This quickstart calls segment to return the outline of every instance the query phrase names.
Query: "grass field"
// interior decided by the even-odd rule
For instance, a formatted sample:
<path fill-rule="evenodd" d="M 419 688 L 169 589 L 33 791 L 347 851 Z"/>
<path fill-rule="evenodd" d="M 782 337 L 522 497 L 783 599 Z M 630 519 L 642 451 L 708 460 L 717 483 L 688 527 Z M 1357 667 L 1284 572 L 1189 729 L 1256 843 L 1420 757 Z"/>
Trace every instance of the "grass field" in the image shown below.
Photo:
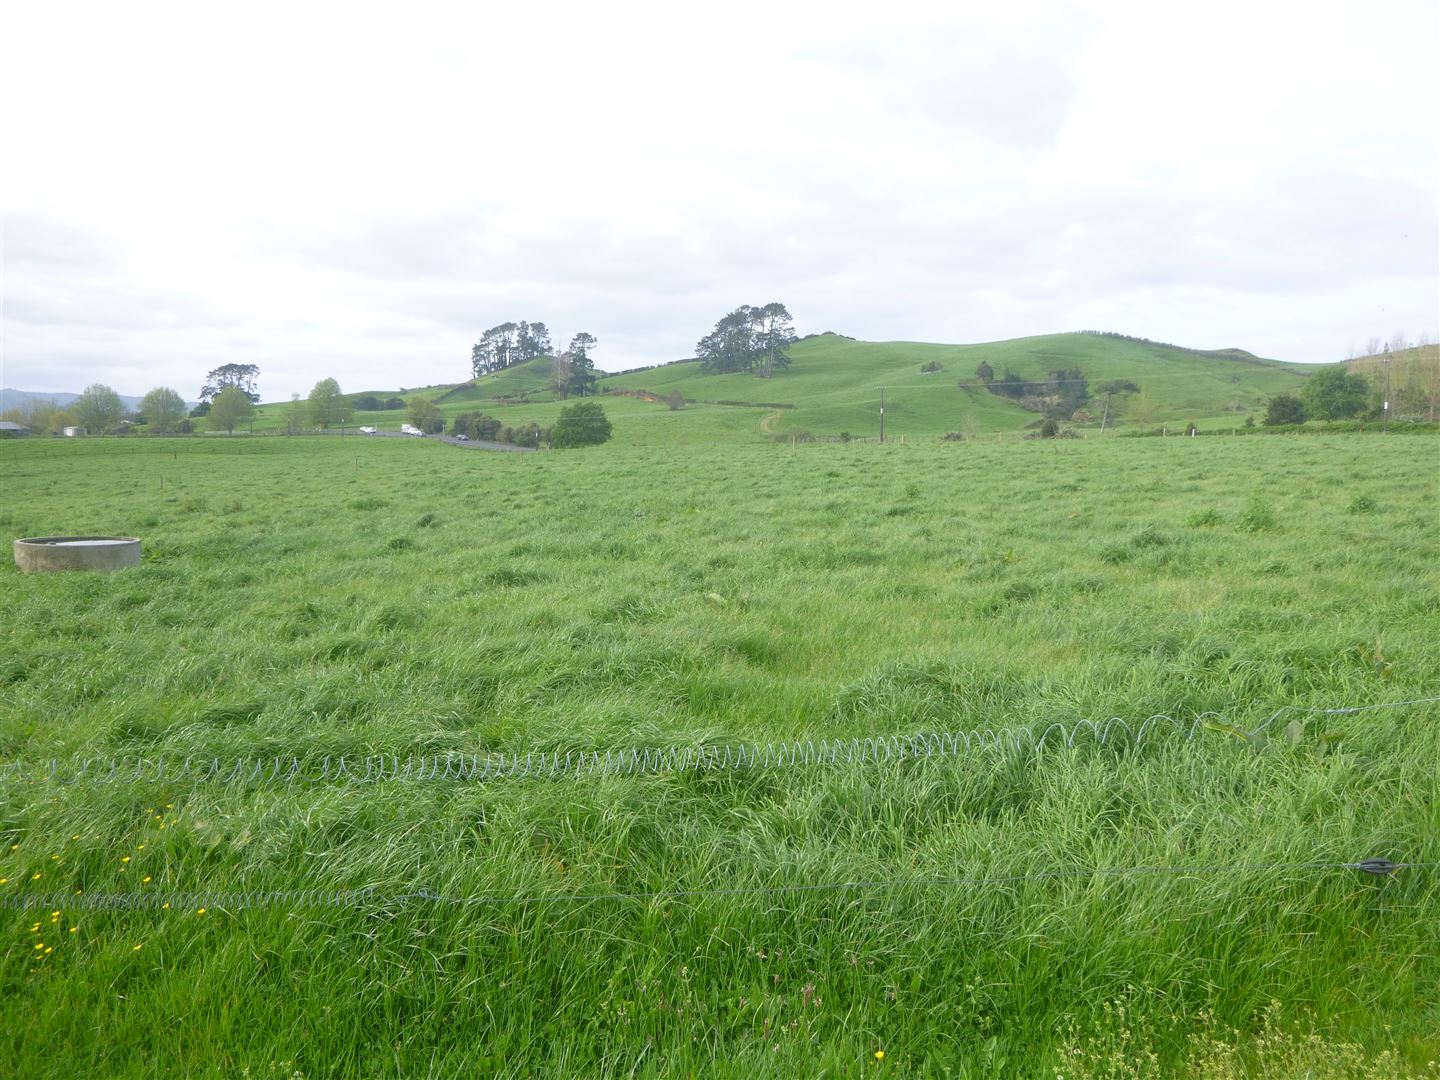
<path fill-rule="evenodd" d="M 0 789 L 0 901 L 27 894 L 367 889 L 494 901 L 116 911 L 0 909 L 0 1053 L 14 1077 L 133 1076 L 1432 1076 L 1440 1048 L 1440 889 L 1433 864 L 1382 877 L 1294 864 L 1440 860 L 1440 708 L 1433 704 L 1342 715 L 1287 714 L 1288 736 L 1249 743 L 1219 728 L 1122 746 L 985 750 L 954 758 L 866 765 L 469 783 L 142 785 L 7 781 Z M 0 762 L 79 758 L 531 751 L 882 735 L 1211 711 L 1248 730 L 1282 708 L 1361 706 L 1440 695 L 1440 502 L 1434 438 L 1181 439 L 877 444 L 663 444 L 616 419 L 616 443 L 570 453 L 490 454 L 419 440 L 304 438 L 0 442 L 5 534 L 122 533 L 145 539 L 143 565 L 116 575 L 26 575 L 1 567 Z"/>

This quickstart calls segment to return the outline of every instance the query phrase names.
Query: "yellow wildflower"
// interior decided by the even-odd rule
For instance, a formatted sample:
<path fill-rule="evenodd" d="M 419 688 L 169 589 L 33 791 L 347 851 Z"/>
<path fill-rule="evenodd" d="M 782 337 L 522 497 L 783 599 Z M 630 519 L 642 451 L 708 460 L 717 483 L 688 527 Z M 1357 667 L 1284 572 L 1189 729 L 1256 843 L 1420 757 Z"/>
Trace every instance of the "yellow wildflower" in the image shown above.
<path fill-rule="evenodd" d="M 143 942 L 142 944 L 137 944 L 134 946 L 132 951 L 141 951 Z"/>
<path fill-rule="evenodd" d="M 149 874 L 142 879 L 142 883 L 146 883 L 151 882 L 152 878 Z"/>
<path fill-rule="evenodd" d="M 37 942 L 34 947 L 35 950 L 40 950 L 44 948 L 43 942 Z"/>
<path fill-rule="evenodd" d="M 127 863 L 131 861 L 131 857 L 127 855 L 121 859 L 121 863 Z"/>
<path fill-rule="evenodd" d="M 200 907 L 197 912 L 198 915 L 203 915 L 206 913 L 207 909 L 203 907 Z"/>
<path fill-rule="evenodd" d="M 885 1052 L 882 1050 L 877 1050 L 874 1055 L 877 1060 L 883 1060 L 885 1056 Z"/>
<path fill-rule="evenodd" d="M 32 874 L 32 880 L 39 880 L 42 876 L 41 872 L 38 871 Z"/>
<path fill-rule="evenodd" d="M 73 934 L 78 932 L 78 925 L 70 927 L 68 932 Z"/>

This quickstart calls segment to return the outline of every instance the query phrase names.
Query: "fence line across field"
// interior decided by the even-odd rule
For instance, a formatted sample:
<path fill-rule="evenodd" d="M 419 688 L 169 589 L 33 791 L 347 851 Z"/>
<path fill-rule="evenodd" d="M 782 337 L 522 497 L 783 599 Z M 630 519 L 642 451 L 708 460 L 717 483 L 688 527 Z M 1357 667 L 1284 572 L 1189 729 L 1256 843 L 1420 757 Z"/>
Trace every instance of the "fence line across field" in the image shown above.
<path fill-rule="evenodd" d="M 200 909 L 231 912 L 258 909 L 342 908 L 375 910 L 429 904 L 454 907 L 483 907 L 565 905 L 591 902 L 683 900 L 751 896 L 776 896 L 906 888 L 929 889 L 996 888 L 1029 882 L 1092 877 L 1161 876 L 1213 876 L 1226 874 L 1356 872 L 1373 879 L 1388 878 L 1404 870 L 1430 870 L 1440 866 L 1437 862 L 1397 862 L 1373 857 L 1350 862 L 1304 862 L 1257 864 L 1220 864 L 1199 867 L 1153 866 L 1072 868 L 1011 875 L 942 878 L 915 877 L 795 884 L 683 888 L 653 891 L 556 893 L 529 895 L 449 895 L 422 886 L 388 893 L 374 886 L 361 889 L 317 888 L 296 890 L 168 891 L 109 893 L 62 892 L 14 893 L 0 898 L 0 911 L 167 911 L 178 915 Z"/>
<path fill-rule="evenodd" d="M 113 784 L 167 783 L 218 784 L 354 784 L 392 782 L 488 782 L 500 780 L 621 776 L 866 764 L 954 757 L 984 749 L 1041 750 L 1048 746 L 1072 748 L 1080 744 L 1140 746 L 1156 732 L 1170 732 L 1189 742 L 1208 729 L 1255 740 L 1288 714 L 1333 716 L 1440 703 L 1439 696 L 1361 706 L 1279 708 L 1252 730 L 1239 729 L 1218 712 L 1202 712 L 1188 722 L 1160 713 L 1135 724 L 1120 717 L 1052 723 L 1043 727 L 987 727 L 951 732 L 723 745 L 480 753 L 446 752 L 430 754 L 331 755 L 307 760 L 295 755 L 255 756 L 230 759 L 190 756 L 180 759 L 92 757 L 69 762 L 0 762 L 0 783 L 31 782 Z"/>

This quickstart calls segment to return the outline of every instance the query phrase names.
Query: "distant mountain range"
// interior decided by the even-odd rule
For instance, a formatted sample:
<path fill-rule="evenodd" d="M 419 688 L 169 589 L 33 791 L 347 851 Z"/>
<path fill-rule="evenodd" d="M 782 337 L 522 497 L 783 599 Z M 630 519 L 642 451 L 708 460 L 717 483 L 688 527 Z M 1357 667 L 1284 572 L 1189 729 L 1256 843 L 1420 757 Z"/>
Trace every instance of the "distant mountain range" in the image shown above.
<path fill-rule="evenodd" d="M 24 408 L 28 402 L 53 402 L 56 406 L 63 407 L 67 406 L 76 400 L 81 394 L 74 392 L 39 392 L 5 388 L 0 388 L 0 413 L 16 407 Z M 133 411 L 138 409 L 142 397 L 119 394 L 120 399 L 127 410 Z M 187 409 L 194 407 L 198 402 L 186 401 Z"/>

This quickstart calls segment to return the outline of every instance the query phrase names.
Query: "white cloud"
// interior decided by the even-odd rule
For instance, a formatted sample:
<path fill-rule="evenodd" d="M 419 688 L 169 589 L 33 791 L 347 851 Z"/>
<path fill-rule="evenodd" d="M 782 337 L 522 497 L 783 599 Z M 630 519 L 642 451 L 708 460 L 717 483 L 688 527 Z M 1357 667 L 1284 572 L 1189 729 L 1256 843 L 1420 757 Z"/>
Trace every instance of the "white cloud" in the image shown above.
<path fill-rule="evenodd" d="M 146 3 L 27 6 L 10 17 L 0 88 L 11 103 L 4 199 L 4 384 L 59 389 L 105 380 L 132 394 L 164 381 L 191 396 L 210 367 L 234 360 L 259 363 L 265 395 L 280 398 L 333 374 L 348 390 L 459 379 L 477 333 L 507 318 L 544 319 L 558 338 L 585 328 L 601 338 L 600 363 L 615 368 L 679 357 L 734 304 L 783 299 L 806 330 L 832 329 L 875 339 L 979 340 L 1084 327 L 1115 329 L 1196 346 L 1234 345 L 1289 359 L 1332 360 L 1369 335 L 1437 329 L 1436 92 L 1428 54 L 1440 24 L 1430 3 L 1308 7 L 1300 19 L 1291 5 L 1028 4 L 981 16 L 922 4 L 798 6 L 553 5 L 524 10 L 488 5 L 257 5 L 234 9 Z"/>

